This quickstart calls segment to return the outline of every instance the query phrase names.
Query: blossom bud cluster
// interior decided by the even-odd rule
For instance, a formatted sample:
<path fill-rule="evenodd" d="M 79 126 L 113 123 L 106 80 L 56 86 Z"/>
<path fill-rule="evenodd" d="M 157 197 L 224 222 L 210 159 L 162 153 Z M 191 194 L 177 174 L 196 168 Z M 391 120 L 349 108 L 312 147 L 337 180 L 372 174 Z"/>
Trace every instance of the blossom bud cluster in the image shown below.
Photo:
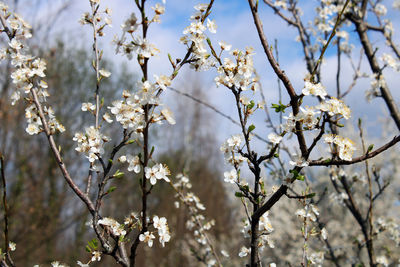
<path fill-rule="evenodd" d="M 229 53 L 234 57 L 234 61 L 229 58 L 225 58 L 222 66 L 219 66 L 217 70 L 219 74 L 215 79 L 217 86 L 221 84 L 229 88 L 234 87 L 243 91 L 249 90 L 256 91 L 258 88 L 258 79 L 255 75 L 255 69 L 253 65 L 253 61 L 254 49 L 248 46 L 245 51 L 241 51 L 236 49 Z"/>
<path fill-rule="evenodd" d="M 349 119 L 350 117 L 351 111 L 342 100 L 332 97 L 331 99 L 324 101 L 322 101 L 320 105 L 316 106 L 316 109 L 320 109 L 321 111 L 326 112 L 331 116 L 338 115 L 342 115 L 345 119 Z M 304 88 L 302 90 L 303 95 L 311 95 L 318 96 L 324 100 L 327 95 L 327 93 L 324 87 L 319 83 L 315 84 L 307 80 L 306 79 Z"/>
<path fill-rule="evenodd" d="M 195 244 L 196 242 L 200 248 L 198 252 L 206 258 L 208 258 L 208 266 L 214 266 L 216 260 L 210 258 L 210 254 L 211 248 L 208 242 L 207 237 L 207 232 L 214 226 L 215 222 L 214 220 L 207 221 L 203 214 L 199 212 L 205 210 L 205 206 L 201 203 L 199 198 L 192 192 L 187 192 L 192 186 L 188 177 L 182 174 L 179 174 L 176 176 L 177 182 L 173 185 L 178 194 L 174 195 L 188 208 L 190 216 L 186 223 L 186 228 L 193 232 Z M 175 205 L 178 209 L 180 207 L 179 202 L 176 202 Z"/>
<path fill-rule="evenodd" d="M 119 223 L 114 219 L 112 218 L 106 217 L 104 218 L 99 220 L 98 223 L 99 225 L 108 226 L 111 231 L 113 235 L 118 236 L 122 236 L 122 237 L 126 235 L 126 231 L 124 229 L 124 225 Z"/>
<path fill-rule="evenodd" d="M 353 153 L 356 149 L 352 140 L 349 139 L 338 135 L 329 134 L 325 134 L 327 135 L 324 135 L 324 141 L 329 144 L 333 144 L 337 145 L 338 151 L 338 155 L 340 159 L 348 161 L 351 161 Z"/>
<path fill-rule="evenodd" d="M 370 83 L 371 87 L 369 90 L 367 90 L 365 94 L 366 98 L 368 101 L 369 102 L 374 98 L 380 96 L 380 88 L 386 86 L 386 82 L 383 76 L 381 75 L 372 74 L 372 79 Z"/>
<path fill-rule="evenodd" d="M 153 219 L 153 224 L 154 228 L 158 230 L 159 240 L 163 247 L 165 246 L 165 242 L 169 242 L 171 237 L 170 235 L 169 228 L 167 223 L 167 219 L 164 217 L 159 218 L 158 216 L 154 216 Z"/>
<path fill-rule="evenodd" d="M 323 0 L 320 6 L 316 8 L 316 15 L 313 21 L 314 27 L 309 30 L 318 38 L 316 38 L 320 45 L 326 45 L 326 35 L 331 33 L 335 25 L 337 19 L 337 15 L 341 12 L 344 6 L 345 2 L 344 0 L 336 1 L 327 0 Z M 344 26 L 341 23 L 336 29 L 336 36 L 341 39 L 340 48 L 344 53 L 350 53 L 353 47 L 353 46 L 348 44 L 349 36 L 348 31 L 344 30 Z M 310 48 L 315 52 L 321 48 L 317 45 Z M 353 5 L 354 12 L 359 12 L 357 5 Z"/>
<path fill-rule="evenodd" d="M 166 182 L 170 182 L 169 177 L 168 179 L 167 175 L 170 175 L 170 171 L 167 166 L 160 163 L 161 164 L 157 164 L 150 168 L 151 167 L 145 167 L 145 175 L 147 179 L 149 179 L 151 184 L 154 185 L 156 184 L 157 180 L 165 180 Z"/>
<path fill-rule="evenodd" d="M 94 161 L 100 158 L 98 157 L 104 153 L 103 147 L 105 142 L 112 140 L 110 138 L 102 134 L 99 129 L 95 128 L 94 126 L 90 126 L 85 129 L 85 133 L 77 132 L 74 136 L 72 140 L 78 143 L 75 150 L 79 152 L 84 153 L 91 163 L 96 162 Z"/>
<path fill-rule="evenodd" d="M 10 31 L 12 38 L 7 49 L 0 49 L 0 60 L 5 59 L 8 54 L 11 58 L 11 64 L 14 68 L 11 74 L 12 83 L 16 86 L 10 97 L 11 103 L 13 106 L 21 97 L 22 92 L 27 95 L 28 105 L 25 111 L 25 115 L 28 125 L 26 129 L 27 133 L 31 135 L 40 133 L 43 129 L 42 121 L 39 116 L 39 111 L 30 92 L 34 90 L 37 96 L 38 104 L 42 105 L 45 118 L 48 122 L 49 126 L 50 134 L 54 134 L 56 131 L 65 132 L 64 126 L 57 120 L 51 107 L 44 104 L 49 94 L 47 90 L 48 86 L 44 80 L 46 67 L 46 62 L 39 58 L 35 58 L 28 54 L 28 49 L 24 43 L 24 40 L 31 38 L 31 26 L 26 22 L 17 14 L 10 12 L 7 5 L 0 1 L 0 10 L 6 19 L 5 23 Z"/>
<path fill-rule="evenodd" d="M 384 63 L 386 65 L 390 67 L 394 70 L 396 71 L 400 71 L 400 63 L 398 59 L 397 60 L 390 55 L 391 54 L 384 53 L 381 58 L 381 59 Z"/>
<path fill-rule="evenodd" d="M 160 244 L 164 247 L 166 242 L 169 242 L 171 237 L 168 226 L 167 219 L 163 217 L 154 216 L 152 220 L 153 222 L 153 227 L 158 231 L 159 239 Z M 155 239 L 155 235 L 151 231 L 147 231 L 139 235 L 139 239 L 141 242 L 145 242 L 150 247 L 154 246 L 153 245 L 153 239 Z"/>
<path fill-rule="evenodd" d="M 135 52 L 143 64 L 143 58 L 149 58 L 156 55 L 160 52 L 158 48 L 153 44 L 149 43 L 147 39 L 135 33 L 140 23 L 136 16 L 134 12 L 125 21 L 121 26 L 123 32 L 121 38 L 115 37 L 114 42 L 117 46 L 116 52 L 119 53 L 121 52 L 129 58 L 127 59 L 132 59 Z M 160 4 L 156 4 L 153 8 L 155 15 L 153 19 L 147 23 L 156 22 L 160 22 L 159 16 L 165 12 L 165 7 Z M 127 42 L 126 35 L 131 35 L 132 40 Z"/>
<path fill-rule="evenodd" d="M 180 41 L 184 44 L 192 47 L 192 60 L 191 66 L 197 70 L 207 70 L 216 64 L 215 60 L 211 56 L 207 49 L 207 43 L 206 45 L 207 37 L 204 32 L 208 29 L 210 33 L 216 33 L 216 29 L 217 27 L 214 21 L 207 19 L 207 28 L 204 24 L 204 18 L 206 15 L 206 11 L 208 7 L 208 4 L 199 4 L 194 7 L 196 11 L 190 18 L 191 22 L 189 26 L 185 28 L 183 32 L 184 36 L 181 37 Z"/>
<path fill-rule="evenodd" d="M 269 212 L 265 212 L 260 218 L 259 224 L 258 228 L 260 237 L 257 244 L 258 248 L 262 251 L 267 245 L 271 248 L 275 247 L 274 241 L 270 238 L 270 234 L 274 231 L 274 229 L 269 218 Z M 251 236 L 251 226 L 248 220 L 243 220 L 244 224 L 242 229 L 241 231 L 244 235 L 245 238 L 250 238 Z M 244 247 L 242 247 L 239 252 L 239 257 L 246 257 L 249 253 L 250 255 L 250 248 Z"/>
<path fill-rule="evenodd" d="M 304 209 L 299 209 L 294 213 L 301 218 L 305 218 L 310 220 L 314 222 L 317 220 L 317 216 L 319 216 L 319 211 L 317 207 L 312 204 L 307 204 Z"/>
<path fill-rule="evenodd" d="M 119 162 L 123 163 L 127 162 L 129 165 L 127 170 L 130 171 L 134 171 L 135 173 L 139 173 L 140 171 L 140 161 L 139 156 L 133 156 L 129 154 L 121 156 L 120 156 L 118 160 Z"/>
<path fill-rule="evenodd" d="M 112 102 L 112 105 L 108 107 L 110 111 L 115 117 L 116 121 L 120 123 L 124 129 L 127 129 L 136 133 L 141 133 L 143 130 L 145 122 L 144 121 L 144 111 L 141 104 L 141 100 L 139 96 L 135 94 L 133 95 L 126 91 L 123 91 L 123 100 L 117 100 Z"/>
<path fill-rule="evenodd" d="M 93 12 L 91 13 L 87 12 L 83 13 L 79 21 L 80 24 L 84 25 L 88 24 L 92 25 L 95 30 L 96 34 L 97 35 L 101 37 L 105 35 L 104 30 L 107 26 L 111 27 L 112 21 L 111 17 L 112 13 L 112 11 L 110 8 L 106 8 L 105 10 L 101 12 L 98 10 L 98 6 L 100 1 L 91 1 L 93 5 L 93 9 L 92 7 Z"/>
<path fill-rule="evenodd" d="M 399 247 L 400 245 L 400 225 L 397 223 L 392 219 L 387 219 L 380 217 L 376 220 L 377 228 L 376 226 L 377 231 L 382 232 L 387 231 L 388 234 L 390 239 L 394 241 L 397 247 Z"/>
<path fill-rule="evenodd" d="M 167 86 L 171 85 L 171 79 L 167 76 L 163 75 L 157 76 L 155 74 L 156 82 L 151 84 L 149 81 L 139 82 L 139 89 L 137 93 L 131 93 L 125 90 L 122 95 L 122 100 L 113 101 L 111 106 L 107 107 L 115 117 L 116 121 L 120 123 L 124 129 L 127 129 L 140 136 L 141 136 L 146 123 L 144 115 L 144 105 L 152 105 L 156 106 L 160 105 L 157 95 L 157 91 L 160 89 L 166 89 Z M 166 106 L 158 113 L 153 112 L 150 122 L 156 122 L 161 123 L 164 119 L 171 124 L 176 124 L 172 113 Z"/>
<path fill-rule="evenodd" d="M 246 159 L 237 152 L 241 149 L 241 145 L 243 141 L 242 135 L 238 134 L 234 135 L 229 138 L 221 145 L 220 149 L 224 154 L 224 155 L 226 162 L 234 166 L 238 166 L 243 163 Z"/>

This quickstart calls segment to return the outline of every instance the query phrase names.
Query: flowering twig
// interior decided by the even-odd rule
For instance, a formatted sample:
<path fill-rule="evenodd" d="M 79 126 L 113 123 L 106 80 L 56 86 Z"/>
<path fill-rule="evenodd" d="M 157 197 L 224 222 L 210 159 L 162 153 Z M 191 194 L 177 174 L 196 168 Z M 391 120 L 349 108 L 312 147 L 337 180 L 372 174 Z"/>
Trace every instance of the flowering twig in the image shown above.
<path fill-rule="evenodd" d="M 192 207 L 185 198 L 184 194 L 171 182 L 169 183 L 172 187 L 179 197 L 180 201 L 185 204 L 189 210 L 191 216 L 194 220 L 197 226 L 199 227 L 201 235 L 203 235 L 207 243 L 207 244 L 211 251 L 219 267 L 223 266 L 219 257 L 215 250 L 214 246 L 206 232 L 203 224 L 199 219 L 197 210 Z"/>
<path fill-rule="evenodd" d="M 353 159 L 349 161 L 338 159 L 313 160 L 309 161 L 309 166 L 321 166 L 342 165 L 350 165 L 356 163 L 361 162 L 374 157 L 378 155 L 396 144 L 400 141 L 400 136 L 396 136 L 389 142 L 377 149 L 371 152 L 368 152 L 363 155 L 359 157 L 353 158 Z"/>

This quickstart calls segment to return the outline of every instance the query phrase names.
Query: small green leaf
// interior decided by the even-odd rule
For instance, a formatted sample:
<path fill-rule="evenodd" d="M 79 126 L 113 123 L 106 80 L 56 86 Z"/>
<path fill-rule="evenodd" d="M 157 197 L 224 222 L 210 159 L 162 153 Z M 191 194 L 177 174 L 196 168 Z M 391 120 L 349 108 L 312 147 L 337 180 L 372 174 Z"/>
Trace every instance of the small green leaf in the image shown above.
<path fill-rule="evenodd" d="M 112 177 L 115 178 L 122 178 L 124 175 L 124 173 L 119 170 L 117 170 Z"/>
<path fill-rule="evenodd" d="M 271 108 L 275 109 L 276 114 L 277 113 L 281 112 L 284 113 L 286 108 L 287 108 L 287 106 L 282 104 L 280 100 L 279 103 L 280 104 L 272 104 Z"/>
<path fill-rule="evenodd" d="M 244 197 L 243 193 L 239 192 L 235 192 L 235 197 L 242 198 L 240 197 Z"/>
<path fill-rule="evenodd" d="M 304 181 L 305 177 L 298 172 L 298 171 L 293 169 L 293 170 L 288 171 L 293 174 L 293 178 L 296 178 L 294 179 L 299 180 Z"/>
<path fill-rule="evenodd" d="M 255 126 L 253 124 L 249 126 L 248 129 L 248 133 L 252 132 L 255 128 Z"/>
<path fill-rule="evenodd" d="M 112 193 L 112 192 L 116 190 L 116 187 L 115 186 L 111 186 L 107 191 L 106 194 Z"/>
<path fill-rule="evenodd" d="M 213 45 L 211 43 L 211 41 L 208 37 L 207 40 L 207 42 L 209 46 Z"/>
<path fill-rule="evenodd" d="M 374 146 L 374 144 L 370 144 L 367 150 L 367 153 L 373 150 Z"/>
<path fill-rule="evenodd" d="M 87 244 L 85 248 L 88 253 L 91 253 L 93 251 L 91 249 Z"/>
<path fill-rule="evenodd" d="M 275 153 L 274 156 L 275 158 L 279 158 L 279 154 L 277 153 Z"/>
<path fill-rule="evenodd" d="M 247 109 L 250 110 L 255 106 L 255 102 L 252 100 L 251 99 L 250 104 L 247 105 Z"/>
<path fill-rule="evenodd" d="M 326 164 L 331 162 L 331 159 L 327 159 L 323 162 L 325 163 L 326 163 Z"/>
<path fill-rule="evenodd" d="M 99 243 L 97 239 L 96 239 L 91 240 L 93 241 L 94 248 L 97 249 L 99 245 Z"/>
<path fill-rule="evenodd" d="M 317 194 L 315 193 L 312 193 L 305 195 L 305 198 L 312 198 Z"/>

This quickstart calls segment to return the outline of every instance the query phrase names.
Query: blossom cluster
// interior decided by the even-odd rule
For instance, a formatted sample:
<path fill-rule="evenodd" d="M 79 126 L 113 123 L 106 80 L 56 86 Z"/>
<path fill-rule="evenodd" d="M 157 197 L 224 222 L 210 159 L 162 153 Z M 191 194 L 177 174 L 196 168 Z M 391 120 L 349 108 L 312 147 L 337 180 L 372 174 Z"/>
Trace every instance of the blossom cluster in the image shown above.
<path fill-rule="evenodd" d="M 214 220 L 207 220 L 200 212 L 205 210 L 205 206 L 201 203 L 199 198 L 192 192 L 186 191 L 192 187 L 192 186 L 188 177 L 182 174 L 178 174 L 176 177 L 177 181 L 172 185 L 177 192 L 175 196 L 187 207 L 190 215 L 189 219 L 186 222 L 186 228 L 193 233 L 195 243 L 200 247 L 198 252 L 205 257 L 208 266 L 214 266 L 216 262 L 214 258 L 209 256 L 211 251 L 212 253 L 212 248 L 207 237 L 207 232 L 214 226 L 215 222 Z M 180 207 L 179 202 L 175 202 L 176 209 Z"/>
<path fill-rule="evenodd" d="M 39 115 L 38 104 L 43 110 L 43 115 L 48 125 L 50 133 L 48 134 L 53 134 L 57 131 L 64 132 L 65 128 L 56 118 L 53 110 L 50 106 L 45 104 L 46 100 L 49 95 L 47 90 L 48 86 L 44 79 L 46 67 L 46 62 L 40 58 L 36 58 L 28 54 L 28 47 L 23 42 L 32 37 L 31 30 L 31 26 L 17 14 L 10 11 L 4 3 L 0 1 L 0 11 L 5 18 L 5 22 L 8 26 L 10 31 L 10 38 L 13 37 L 8 44 L 8 48 L 0 48 L 0 60 L 4 59 L 8 56 L 10 56 L 13 69 L 11 74 L 12 82 L 15 88 L 10 97 L 12 106 L 21 98 L 21 93 L 26 94 L 27 104 L 25 115 L 28 125 L 25 131 L 31 135 L 38 134 L 44 130 L 42 121 Z M 35 94 L 37 97 L 37 103 L 35 100 Z"/>
<path fill-rule="evenodd" d="M 132 132 L 139 136 L 141 136 L 146 123 L 144 106 L 147 105 L 159 106 L 160 105 L 157 93 L 158 89 L 164 89 L 172 83 L 170 77 L 164 75 L 158 76 L 155 75 L 156 81 L 155 83 L 150 83 L 149 81 L 139 82 L 139 88 L 138 92 L 134 93 L 124 90 L 122 94 L 122 100 L 113 101 L 111 106 L 107 107 L 115 117 L 116 121 L 121 124 L 123 128 Z M 154 123 L 160 123 L 164 120 L 171 124 L 175 124 L 175 120 L 171 111 L 166 106 L 158 113 L 152 112 L 149 122 Z"/>
<path fill-rule="evenodd" d="M 250 47 L 246 47 L 245 51 L 241 51 L 237 49 L 230 52 L 231 56 L 233 56 L 234 60 L 228 58 L 224 58 L 223 65 L 219 66 L 217 70 L 219 74 L 215 79 L 217 86 L 221 84 L 229 88 L 236 87 L 238 90 L 245 91 L 250 89 L 255 92 L 258 88 L 258 79 L 255 75 L 255 71 L 254 67 L 253 62 L 254 49 Z"/>
<path fill-rule="evenodd" d="M 238 153 L 241 148 L 242 142 L 243 144 L 243 139 L 241 135 L 240 134 L 236 134 L 227 139 L 221 146 L 220 149 L 224 154 L 225 160 L 228 163 L 234 166 L 238 166 L 246 160 L 245 158 Z"/>
<path fill-rule="evenodd" d="M 126 231 L 124 229 L 124 225 L 123 225 L 119 223 L 114 219 L 112 218 L 107 217 L 100 219 L 98 222 L 99 225 L 107 226 L 111 231 L 113 235 L 118 236 L 122 236 L 122 237 L 126 235 Z"/>
<path fill-rule="evenodd" d="M 137 54 L 141 64 L 145 58 L 149 58 L 156 55 L 160 52 L 158 48 L 153 44 L 148 41 L 148 39 L 144 38 L 140 35 L 135 33 L 138 28 L 140 24 L 135 14 L 136 13 L 132 13 L 124 22 L 121 26 L 123 32 L 120 38 L 115 37 L 114 41 L 117 45 L 116 53 L 120 53 L 121 52 L 129 58 L 127 59 L 132 59 L 135 53 Z M 161 4 L 157 3 L 152 9 L 154 10 L 154 17 L 147 22 L 149 26 L 149 24 L 155 22 L 160 22 L 160 15 L 164 14 L 165 10 L 165 6 Z M 126 35 L 130 35 L 132 40 L 131 41 L 127 41 Z"/>
<path fill-rule="evenodd" d="M 79 21 L 80 24 L 83 25 L 89 24 L 92 25 L 95 30 L 96 35 L 100 36 L 101 37 L 105 35 L 104 30 L 107 26 L 111 27 L 112 21 L 111 17 L 112 13 L 112 11 L 110 8 L 106 8 L 105 10 L 101 12 L 98 10 L 99 4 L 100 1 L 92 1 L 90 2 L 94 5 L 92 9 L 93 10 L 91 13 L 87 12 L 84 12 L 81 17 Z"/>
<path fill-rule="evenodd" d="M 270 234 L 274 231 L 274 229 L 269 218 L 269 212 L 265 212 L 260 218 L 259 224 L 258 227 L 260 237 L 257 244 L 258 248 L 262 251 L 267 245 L 271 248 L 275 248 L 275 244 L 274 241 L 270 238 Z M 251 234 L 251 226 L 249 221 L 244 219 L 243 223 L 243 227 L 241 231 L 244 235 L 245 238 L 250 238 Z M 239 254 L 239 257 L 245 257 L 249 254 L 250 254 L 251 249 L 244 246 L 240 249 L 238 256 Z"/>
<path fill-rule="evenodd" d="M 353 153 L 356 149 L 354 145 L 353 141 L 348 138 L 343 137 L 338 135 L 331 134 L 327 134 L 325 135 L 324 136 L 324 141 L 329 144 L 334 144 L 337 146 L 338 150 L 338 155 L 340 159 L 344 160 L 351 161 Z"/>
<path fill-rule="evenodd" d="M 81 153 L 84 153 L 91 163 L 96 162 L 94 161 L 100 158 L 98 157 L 104 153 L 104 143 L 110 141 L 111 139 L 105 135 L 101 133 L 99 129 L 95 128 L 94 126 L 90 126 L 85 129 L 85 133 L 79 132 L 75 133 L 74 138 L 73 136 L 73 141 L 77 142 L 77 146 L 75 150 Z"/>
<path fill-rule="evenodd" d="M 167 223 L 167 219 L 164 217 L 159 218 L 158 216 L 154 216 L 153 219 L 153 226 L 158 232 L 159 237 L 159 241 L 163 247 L 165 246 L 165 242 L 169 242 L 171 237 L 170 235 L 169 228 Z M 149 231 L 147 231 L 139 235 L 139 239 L 141 242 L 145 242 L 150 247 L 154 246 L 153 245 L 153 239 L 155 239 L 155 237 L 153 233 Z"/>
<path fill-rule="evenodd" d="M 305 208 L 299 209 L 294 213 L 303 221 L 302 232 L 305 242 L 313 235 L 317 234 L 320 235 L 323 240 L 325 240 L 328 238 L 328 234 L 326 228 L 322 228 L 319 232 L 316 232 L 315 228 L 308 229 L 308 222 L 313 222 L 314 224 L 317 220 L 317 218 L 320 214 L 318 208 L 312 204 L 308 203 L 303 203 L 304 207 Z M 308 262 L 313 265 L 322 266 L 324 260 L 324 256 L 325 252 L 323 251 L 313 252 L 309 251 L 309 249 L 305 243 L 303 250 L 305 250 L 305 254 Z"/>
<path fill-rule="evenodd" d="M 165 180 L 166 182 L 170 182 L 169 177 L 168 179 L 167 175 L 170 175 L 170 171 L 167 166 L 160 163 L 158 164 L 156 164 L 152 167 L 145 167 L 145 175 L 147 179 L 149 179 L 151 184 L 154 185 L 156 184 L 157 180 Z"/>
<path fill-rule="evenodd" d="M 208 70 L 210 67 L 215 66 L 216 63 L 210 55 L 207 49 L 207 43 L 206 45 L 207 37 L 204 32 L 208 29 L 210 33 L 216 33 L 216 27 L 215 21 L 207 19 L 207 28 L 204 24 L 204 20 L 206 16 L 206 12 L 208 8 L 208 4 L 199 4 L 194 7 L 196 11 L 190 18 L 191 22 L 189 26 L 185 28 L 183 32 L 184 36 L 181 37 L 180 41 L 192 49 L 192 55 L 191 66 L 197 70 Z"/>

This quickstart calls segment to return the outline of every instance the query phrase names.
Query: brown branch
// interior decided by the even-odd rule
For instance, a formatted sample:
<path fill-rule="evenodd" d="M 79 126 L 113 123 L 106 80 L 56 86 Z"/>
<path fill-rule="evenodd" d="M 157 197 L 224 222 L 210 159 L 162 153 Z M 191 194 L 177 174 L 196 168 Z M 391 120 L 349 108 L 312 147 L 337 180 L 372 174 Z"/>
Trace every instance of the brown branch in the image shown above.
<path fill-rule="evenodd" d="M 280 68 L 277 62 L 274 57 L 271 49 L 264 32 L 263 28 L 262 23 L 259 17 L 257 8 L 253 0 L 248 0 L 254 21 L 259 37 L 261 43 L 268 60 L 275 73 L 283 83 L 290 97 L 290 103 L 293 111 L 293 115 L 296 116 L 299 112 L 299 98 L 295 91 L 293 86 L 285 72 Z M 306 155 L 307 151 L 307 147 L 305 139 L 302 131 L 301 130 L 301 124 L 297 122 L 296 125 L 296 134 L 302 155 Z"/>
<path fill-rule="evenodd" d="M 350 161 L 343 160 L 339 159 L 334 159 L 316 160 L 312 160 L 309 162 L 309 166 L 322 166 L 343 165 L 349 165 L 363 161 L 374 157 L 378 155 L 393 146 L 400 141 L 400 135 L 395 137 L 389 142 L 377 149 L 371 152 L 367 152 L 367 153 L 359 157 L 354 158 Z"/>
<path fill-rule="evenodd" d="M 297 22 L 292 20 L 283 14 L 279 8 L 275 6 L 272 2 L 268 0 L 264 0 L 264 3 L 268 5 L 269 7 L 273 9 L 274 13 L 278 15 L 279 16 L 290 25 L 297 27 L 298 27 L 298 23 Z"/>
<path fill-rule="evenodd" d="M 94 206 L 92 202 L 87 195 L 83 192 L 81 190 L 75 183 L 72 179 L 63 160 L 48 126 L 42 107 L 37 95 L 36 89 L 31 89 L 31 94 L 33 98 L 35 105 L 38 110 L 39 116 L 43 126 L 45 134 L 48 140 L 51 149 L 58 165 L 67 183 L 74 192 L 86 205 L 90 213 L 93 215 L 95 210 Z"/>

